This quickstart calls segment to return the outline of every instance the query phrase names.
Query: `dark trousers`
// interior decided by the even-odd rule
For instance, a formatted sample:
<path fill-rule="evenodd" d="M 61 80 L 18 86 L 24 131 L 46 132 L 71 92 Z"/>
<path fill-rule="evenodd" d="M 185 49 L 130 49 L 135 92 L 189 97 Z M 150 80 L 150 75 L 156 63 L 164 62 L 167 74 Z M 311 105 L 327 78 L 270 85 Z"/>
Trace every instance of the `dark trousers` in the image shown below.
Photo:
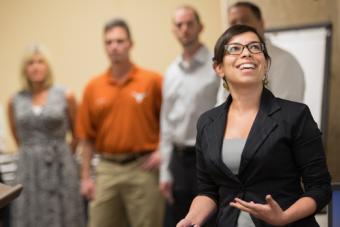
<path fill-rule="evenodd" d="M 9 227 L 10 225 L 10 205 L 8 205 L 0 209 L 0 227 Z"/>
<path fill-rule="evenodd" d="M 10 225 L 10 205 L 6 205 L 5 207 L 0 208 L 0 227 L 9 227 Z M 4 183 L 2 178 L 2 174 L 0 172 L 0 182 L 3 183 Z"/>
<path fill-rule="evenodd" d="M 173 223 L 177 223 L 186 216 L 190 208 L 192 201 L 197 194 L 196 159 L 195 147 L 183 147 L 179 148 L 175 146 L 170 163 L 170 170 L 172 174 L 174 180 L 173 185 L 173 189 L 174 203 L 168 208 L 168 212 L 172 215 L 173 219 Z M 205 227 L 210 227 L 215 226 L 214 224 L 206 224 Z M 214 222 L 212 219 L 209 223 Z"/>

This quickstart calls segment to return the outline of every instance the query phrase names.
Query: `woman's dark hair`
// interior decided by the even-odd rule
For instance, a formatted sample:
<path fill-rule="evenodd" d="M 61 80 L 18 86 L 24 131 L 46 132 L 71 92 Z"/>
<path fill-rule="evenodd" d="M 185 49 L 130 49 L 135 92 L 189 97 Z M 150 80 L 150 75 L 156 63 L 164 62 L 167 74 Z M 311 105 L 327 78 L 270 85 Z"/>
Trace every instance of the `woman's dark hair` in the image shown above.
<path fill-rule="evenodd" d="M 225 46 L 234 36 L 248 32 L 251 32 L 256 34 L 260 41 L 260 42 L 264 44 L 264 49 L 263 53 L 265 57 L 265 58 L 269 63 L 270 65 L 271 59 L 268 53 L 264 40 L 255 29 L 249 26 L 245 25 L 234 25 L 227 29 L 218 39 L 215 45 L 214 50 L 214 55 L 213 59 L 214 65 L 218 65 L 222 63 L 225 53 Z"/>

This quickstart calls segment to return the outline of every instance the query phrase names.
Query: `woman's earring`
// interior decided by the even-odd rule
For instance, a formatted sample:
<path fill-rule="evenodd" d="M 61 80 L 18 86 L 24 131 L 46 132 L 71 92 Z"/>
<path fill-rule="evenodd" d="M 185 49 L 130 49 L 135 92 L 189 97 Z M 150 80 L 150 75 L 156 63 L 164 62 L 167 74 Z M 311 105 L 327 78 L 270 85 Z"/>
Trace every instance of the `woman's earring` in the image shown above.
<path fill-rule="evenodd" d="M 229 87 L 227 82 L 223 77 L 223 84 L 224 90 L 225 88 L 228 92 L 229 91 Z"/>
<path fill-rule="evenodd" d="M 266 86 L 269 84 L 268 76 L 267 73 L 266 73 L 263 80 L 263 85 Z"/>

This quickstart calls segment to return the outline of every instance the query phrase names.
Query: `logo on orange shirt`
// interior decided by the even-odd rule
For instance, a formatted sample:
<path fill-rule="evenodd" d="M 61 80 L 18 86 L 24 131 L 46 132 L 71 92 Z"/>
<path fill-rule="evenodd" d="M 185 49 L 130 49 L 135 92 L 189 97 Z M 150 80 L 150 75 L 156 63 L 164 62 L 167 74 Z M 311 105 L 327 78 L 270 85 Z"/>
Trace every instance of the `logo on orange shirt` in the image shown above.
<path fill-rule="evenodd" d="M 132 95 L 135 99 L 137 103 L 141 103 L 144 99 L 146 97 L 146 93 L 140 92 L 132 92 Z"/>

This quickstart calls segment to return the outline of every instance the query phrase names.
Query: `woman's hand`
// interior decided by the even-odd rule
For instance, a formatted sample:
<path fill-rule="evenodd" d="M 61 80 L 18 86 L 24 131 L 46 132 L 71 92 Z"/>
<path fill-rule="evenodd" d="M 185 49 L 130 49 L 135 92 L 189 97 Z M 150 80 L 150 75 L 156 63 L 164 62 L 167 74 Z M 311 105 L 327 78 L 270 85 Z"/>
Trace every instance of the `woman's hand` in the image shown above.
<path fill-rule="evenodd" d="M 279 226 L 287 224 L 287 220 L 285 216 L 285 213 L 279 205 L 272 197 L 271 195 L 267 195 L 266 198 L 266 204 L 262 204 L 254 203 L 253 201 L 249 202 L 247 202 L 238 198 L 235 198 L 234 202 L 231 202 L 230 205 L 243 211 L 247 212 L 255 217 L 264 221 L 269 224 L 274 225 L 279 225 Z"/>
<path fill-rule="evenodd" d="M 189 220 L 185 218 L 181 220 L 176 226 L 177 227 L 200 227 L 199 225 L 195 224 L 194 224 Z"/>

